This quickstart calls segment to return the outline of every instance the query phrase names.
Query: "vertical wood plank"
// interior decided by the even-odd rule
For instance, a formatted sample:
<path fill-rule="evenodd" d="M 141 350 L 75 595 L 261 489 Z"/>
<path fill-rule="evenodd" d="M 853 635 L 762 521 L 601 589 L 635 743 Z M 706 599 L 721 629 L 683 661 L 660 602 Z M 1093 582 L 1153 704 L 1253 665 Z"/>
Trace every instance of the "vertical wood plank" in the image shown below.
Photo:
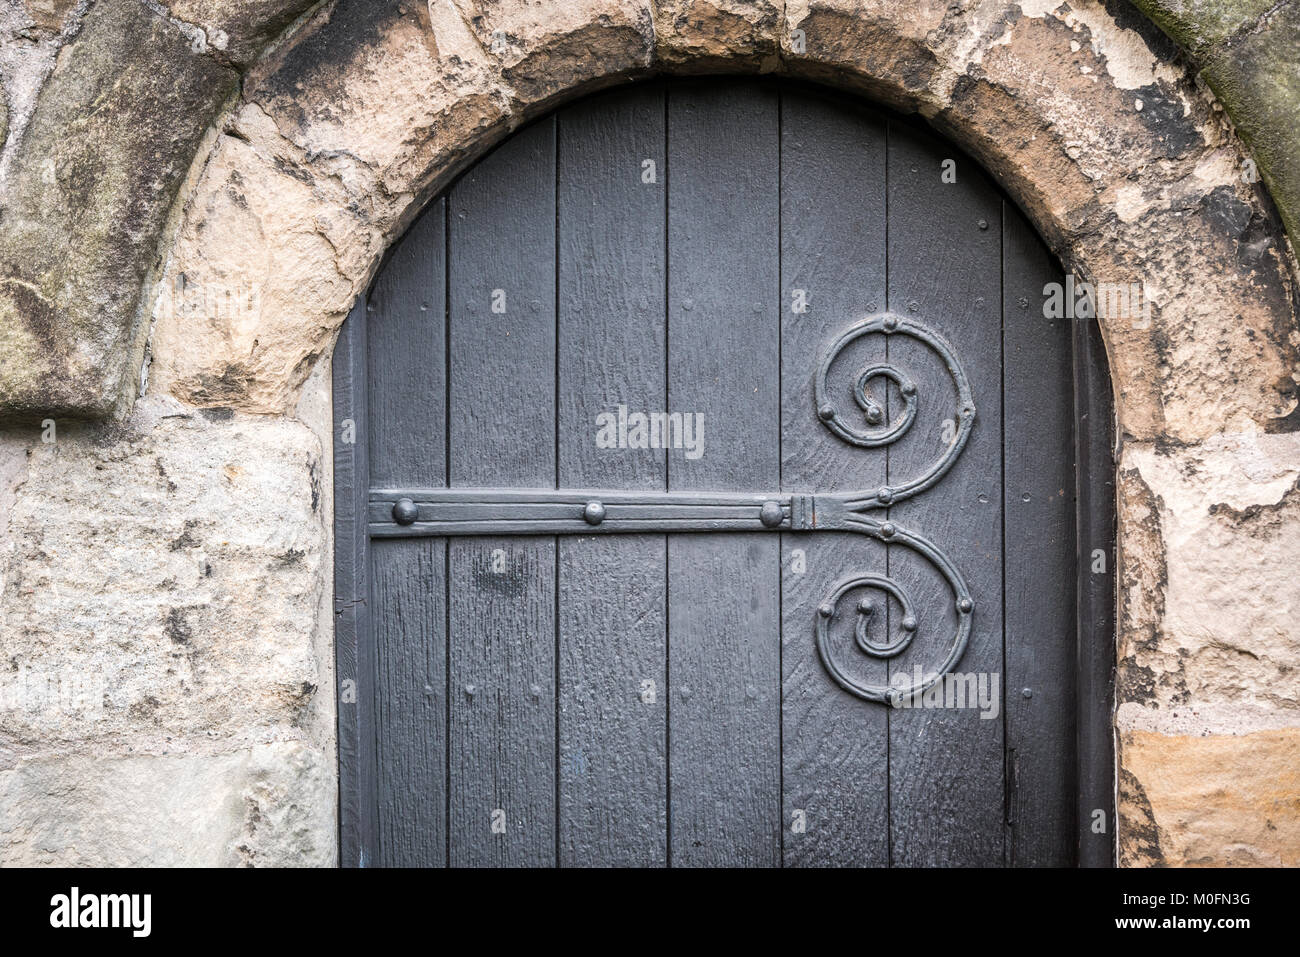
<path fill-rule="evenodd" d="M 1004 857 L 1001 437 L 1000 260 L 1001 203 L 996 191 L 971 160 L 908 125 L 891 121 L 889 156 L 889 306 L 893 312 L 920 319 L 948 340 L 969 378 L 978 414 L 972 435 L 951 470 L 933 488 L 888 510 L 892 521 L 931 540 L 964 575 L 975 602 L 971 639 L 956 671 L 999 684 L 996 716 L 985 719 L 978 708 L 895 708 L 890 718 L 890 777 L 893 863 L 908 866 L 1001 865 Z M 894 485 L 914 477 L 941 455 L 955 429 L 956 399 L 953 383 L 937 354 L 918 341 L 895 334 L 887 343 L 889 361 L 907 370 L 918 386 L 918 414 L 909 431 L 889 450 L 889 480 Z M 956 629 L 954 596 L 935 568 L 915 552 L 898 545 L 889 546 L 890 574 L 914 597 L 919 623 L 911 646 L 890 663 L 891 676 L 936 670 L 944 659 Z M 955 159 L 956 183 L 942 182 L 943 159 Z"/>
<path fill-rule="evenodd" d="M 1064 280 L 1044 246 L 1015 207 L 1004 200 L 1003 323 L 1004 364 L 1004 418 L 1005 612 L 1010 845 L 1007 863 L 1016 866 L 1071 866 L 1074 862 L 1076 763 L 1075 734 L 1075 517 L 1073 391 L 1071 319 L 1043 316 L 1043 285 Z"/>
<path fill-rule="evenodd" d="M 886 452 L 855 447 L 838 439 L 817 419 L 811 379 L 829 343 L 852 321 L 883 309 L 885 292 L 885 127 L 882 119 L 819 96 L 785 90 L 782 95 L 781 143 L 782 393 L 782 481 L 785 489 L 820 493 L 874 488 L 885 483 Z M 822 666 L 812 637 L 817 605 L 848 574 L 885 573 L 885 548 L 863 534 L 783 534 L 782 605 L 784 864 L 799 866 L 880 866 L 888 863 L 888 711 L 840 690 Z M 884 683 L 885 667 L 849 643 L 835 650 L 864 681 Z M 884 358 L 883 341 L 863 341 L 850 357 L 856 369 Z"/>
<path fill-rule="evenodd" d="M 373 721 L 374 673 L 370 641 L 368 500 L 369 482 L 368 445 L 364 434 L 368 424 L 366 377 L 366 319 L 364 296 L 344 322 L 332 359 L 334 430 L 334 605 L 339 759 L 340 767 L 340 861 L 345 868 L 372 865 L 378 827 Z"/>
<path fill-rule="evenodd" d="M 555 159 L 554 117 L 518 134 L 470 170 L 449 195 L 449 479 L 452 486 L 553 487 L 555 480 Z M 448 548 L 450 731 L 450 863 L 456 866 L 542 866 L 556 863 L 556 744 L 555 697 L 556 545 L 554 539 L 483 538 L 453 540 Z"/>
<path fill-rule="evenodd" d="M 1113 407 L 1105 349 L 1096 320 L 1073 322 L 1076 449 L 1077 528 L 1079 555 L 1077 566 L 1078 629 L 1076 663 L 1078 709 L 1077 742 L 1079 774 L 1076 815 L 1078 862 L 1082 867 L 1110 867 L 1115 863 L 1116 820 L 1114 801 L 1114 762 L 1113 717 L 1115 657 L 1115 622 L 1116 502 Z M 1098 815 L 1105 824 L 1101 831 L 1093 827 Z"/>
<path fill-rule="evenodd" d="M 372 542 L 371 556 L 377 695 L 376 701 L 378 812 L 378 865 L 388 867 L 438 867 L 446 864 L 446 676 L 445 539 L 423 538 Z"/>
<path fill-rule="evenodd" d="M 378 863 L 382 866 L 443 866 L 446 862 L 446 723 L 445 542 L 441 539 L 374 542 L 371 555 L 375 667 L 379 692 L 375 706 L 378 790 Z M 446 484 L 445 401 L 445 200 L 432 203 L 397 246 L 376 281 L 368 301 L 371 484 L 377 487 L 426 487 Z"/>
<path fill-rule="evenodd" d="M 704 455 L 693 460 L 674 450 L 667 463 L 670 489 L 775 489 L 780 483 L 779 387 L 778 104 L 775 90 L 741 83 L 721 83 L 707 87 L 675 87 L 669 91 L 669 328 L 669 407 L 673 411 L 704 414 Z M 669 537 L 670 836 L 673 865 L 777 865 L 780 859 L 780 786 L 779 541 L 775 536 L 712 534 Z"/>
<path fill-rule="evenodd" d="M 608 93 L 558 115 L 559 329 L 559 483 L 562 488 L 665 489 L 665 452 L 653 449 L 597 447 L 597 417 L 624 407 L 635 413 L 665 408 L 664 93 L 660 86 Z M 559 819 L 561 865 L 661 866 L 667 863 L 665 537 L 661 535 L 564 537 L 559 541 L 560 607 Z"/>

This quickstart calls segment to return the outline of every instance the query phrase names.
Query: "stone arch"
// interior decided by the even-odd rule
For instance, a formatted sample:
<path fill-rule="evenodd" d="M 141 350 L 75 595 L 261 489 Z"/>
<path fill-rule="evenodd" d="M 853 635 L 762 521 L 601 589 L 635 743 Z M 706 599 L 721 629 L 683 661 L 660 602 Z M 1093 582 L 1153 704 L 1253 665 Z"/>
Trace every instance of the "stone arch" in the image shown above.
<path fill-rule="evenodd" d="M 328 408 L 304 409 L 303 386 L 329 356 L 338 328 L 386 250 L 432 194 L 519 124 L 581 93 L 660 72 L 779 73 L 853 91 L 902 112 L 916 112 L 978 159 L 1022 207 L 1069 269 L 1092 283 L 1143 283 L 1151 316 L 1109 316 L 1102 321 L 1117 403 L 1120 528 L 1117 712 L 1122 860 L 1133 863 L 1203 860 L 1285 863 L 1300 861 L 1300 817 L 1205 807 L 1217 787 L 1257 793 L 1292 769 L 1300 738 L 1294 665 L 1300 658 L 1291 575 L 1300 555 L 1296 383 L 1295 260 L 1267 193 L 1242 173 L 1246 156 L 1218 105 L 1148 25 L 1118 20 L 1102 2 L 960 5 L 873 0 L 577 0 L 563 4 L 478 0 L 332 0 L 312 8 L 260 54 L 231 46 L 230 62 L 245 64 L 239 89 L 210 128 L 186 177 L 151 274 L 143 317 L 149 340 L 131 441 L 146 449 L 172 409 L 202 409 L 214 432 L 184 436 L 199 457 L 213 443 L 244 451 L 289 447 L 285 459 L 310 461 L 314 490 L 324 459 L 292 420 L 328 422 Z M 296 540 L 298 587 L 329 591 L 326 540 L 313 492 L 312 513 L 287 516 L 280 531 Z M 328 683 L 328 622 L 312 622 L 311 602 L 294 595 L 295 654 L 317 666 L 286 670 Z M 35 524 L 40 502 L 60 495 L 58 463 L 37 458 L 15 514 Z M 269 692 L 256 726 L 294 726 L 307 698 Z M 43 310 L 52 292 L 14 280 L 9 285 Z M 310 806 L 329 799 L 317 776 L 296 786 Z M 6 593 L 11 622 L 36 612 Z M 220 517 L 198 527 L 193 536 L 223 537 Z M 185 712 L 195 735 L 217 712 Z"/>
<path fill-rule="evenodd" d="M 1264 193 L 1241 178 L 1243 155 L 1215 106 L 1180 68 L 1155 56 L 1136 32 L 1118 27 L 1100 6 L 990 20 L 937 9 L 833 3 L 737 4 L 734 9 L 608 1 L 564 5 L 563 14 L 526 4 L 488 5 L 467 20 L 450 1 L 398 7 L 342 3 L 325 9 L 251 71 L 239 101 L 218 125 L 211 147 L 198 161 L 175 240 L 160 276 L 164 291 L 174 290 L 180 274 L 199 301 L 157 315 L 150 351 L 152 385 L 190 401 L 267 413 L 284 411 L 389 244 L 433 191 L 521 122 L 585 91 L 663 70 L 783 73 L 857 91 L 903 112 L 917 112 L 981 161 L 1019 202 L 1068 267 L 1092 282 L 1145 282 L 1151 302 L 1151 327 L 1104 321 L 1123 432 L 1134 439 L 1195 442 L 1227 429 L 1287 430 L 1294 399 L 1293 293 L 1285 237 Z M 209 299 L 238 299 L 239 289 L 260 290 L 260 300 L 226 321 Z"/>

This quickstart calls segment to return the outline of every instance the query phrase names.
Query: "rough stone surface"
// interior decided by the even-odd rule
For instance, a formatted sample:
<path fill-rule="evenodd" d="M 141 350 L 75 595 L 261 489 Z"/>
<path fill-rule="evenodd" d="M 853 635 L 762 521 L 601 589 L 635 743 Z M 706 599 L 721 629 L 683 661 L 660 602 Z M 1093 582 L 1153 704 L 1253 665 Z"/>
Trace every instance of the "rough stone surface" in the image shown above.
<path fill-rule="evenodd" d="M 25 758 L 0 773 L 0 866 L 196 867 L 215 866 L 333 866 L 338 859 L 333 826 L 336 769 L 333 755 L 299 742 L 275 742 L 219 754 L 171 753 L 101 757 L 90 754 L 55 758 Z"/>
<path fill-rule="evenodd" d="M 184 736 L 240 738 L 303 722 L 320 685 L 312 642 L 321 587 L 324 534 L 319 443 L 309 429 L 295 422 L 240 418 L 147 399 L 126 426 L 68 426 L 47 445 L 32 431 L 22 486 L 7 517 L 7 545 L 0 602 L 0 683 L 15 699 L 0 711 L 0 740 L 5 748 L 34 751 L 95 741 L 139 741 Z M 85 689 L 84 701 L 40 699 L 61 681 L 71 693 Z"/>
<path fill-rule="evenodd" d="M 1293 243 L 1300 243 L 1300 171 L 1294 159 L 1300 152 L 1300 74 L 1295 67 L 1300 56 L 1300 4 L 1285 0 L 1136 0 L 1135 4 L 1190 54 L 1211 88 L 1228 110 L 1237 128 L 1249 146 L 1287 224 Z"/>
<path fill-rule="evenodd" d="M 753 70 L 773 71 L 779 67 L 781 41 L 786 29 L 783 3 L 771 0 L 662 0 L 655 7 L 654 18 L 658 59 L 670 69 L 689 68 L 690 72 Z"/>
<path fill-rule="evenodd" d="M 218 106 L 234 88 L 236 74 L 209 57 L 190 52 L 189 42 L 176 26 L 135 4 L 100 3 L 88 12 L 77 42 L 65 46 L 24 130 L 23 147 L 7 172 L 0 232 L 0 357 L 0 395 L 6 412 L 104 415 L 118 405 L 134 380 L 141 328 L 135 311 L 158 233 L 195 149 Z"/>
<path fill-rule="evenodd" d="M 1148 445 L 1126 446 L 1121 464 L 1121 535 L 1127 557 L 1118 673 L 1119 701 L 1168 712 L 1193 704 L 1266 711 L 1300 726 L 1300 630 L 1300 590 L 1294 583 L 1300 560 L 1300 436 L 1290 435 L 1228 434 L 1194 447 L 1164 450 Z"/>
<path fill-rule="evenodd" d="M 175 16 L 158 0 L 91 4 L 62 48 L 23 125 L 21 148 L 4 158 L 0 226 L 0 367 L 0 413 L 12 418 L 48 414 L 103 417 L 123 405 L 133 392 L 147 328 L 139 309 L 142 288 L 178 189 L 220 105 L 235 91 L 239 58 L 249 56 L 306 4 L 305 0 L 248 0 L 218 4 L 177 0 L 176 10 L 201 15 L 203 8 L 228 7 L 212 22 L 213 42 L 205 29 Z M 68 21 L 75 11 L 54 3 L 27 6 L 42 17 L 31 29 Z"/>
<path fill-rule="evenodd" d="M 1133 731 L 1121 735 L 1122 768 L 1119 804 L 1126 826 L 1120 833 L 1121 864 L 1143 866 L 1173 863 L 1195 866 L 1300 866 L 1300 727 L 1260 731 L 1238 737 L 1221 735 L 1182 736 Z"/>
<path fill-rule="evenodd" d="M 0 862 L 330 863 L 335 823 L 329 549 L 328 358 L 337 328 L 390 245 L 434 192 L 519 124 L 581 92 L 659 72 L 771 72 L 825 83 L 925 117 L 983 164 L 1019 202 L 1069 268 L 1088 282 L 1142 284 L 1140 302 L 1102 317 L 1117 403 L 1120 529 L 1117 713 L 1121 858 L 1125 864 L 1300 863 L 1295 754 L 1300 711 L 1297 566 L 1300 525 L 1295 264 L 1278 216 L 1295 209 L 1285 176 L 1296 150 L 1278 131 L 1299 99 L 1287 50 L 1296 4 L 1142 0 L 1183 19 L 1156 18 L 1204 72 L 1198 79 L 1166 35 L 1121 3 L 867 0 L 325 0 L 139 0 L 139 5 L 33 0 L 0 8 L 0 71 L 11 127 L 0 149 L 0 414 L 58 418 L 53 445 L 35 423 L 0 435 Z M 61 416 L 111 413 L 111 423 L 76 427 Z M 138 807 L 137 821 L 106 821 L 107 807 Z M 1226 118 L 1225 105 L 1255 151 L 1248 156 Z M 1251 174 L 1257 160 L 1278 207 Z M 128 409 L 142 368 L 144 398 Z"/>
<path fill-rule="evenodd" d="M 0 431 L 0 864 L 329 864 L 335 859 L 336 785 L 333 739 L 332 667 L 328 636 L 329 475 L 318 431 L 294 419 L 238 416 L 226 410 L 198 410 L 166 398 L 147 398 L 120 424 L 55 423 L 52 427 Z M 309 419 L 329 412 L 316 397 Z"/>

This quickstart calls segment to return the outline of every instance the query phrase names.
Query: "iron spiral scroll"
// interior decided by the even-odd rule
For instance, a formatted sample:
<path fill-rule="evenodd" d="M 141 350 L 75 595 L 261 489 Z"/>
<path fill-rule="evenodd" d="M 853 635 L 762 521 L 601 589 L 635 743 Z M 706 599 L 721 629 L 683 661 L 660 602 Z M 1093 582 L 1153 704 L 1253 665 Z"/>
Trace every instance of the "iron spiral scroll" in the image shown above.
<path fill-rule="evenodd" d="M 371 488 L 367 507 L 369 535 L 378 538 L 420 536 L 565 535 L 814 531 L 853 532 L 914 551 L 939 572 L 952 593 L 957 627 L 940 666 L 916 685 L 890 687 L 857 681 L 833 652 L 830 629 L 850 593 L 879 595 L 884 604 L 859 598 L 852 648 L 872 659 L 891 659 L 907 649 L 924 626 L 903 584 L 887 575 L 861 574 L 842 579 L 816 609 L 815 641 L 824 667 L 839 687 L 865 700 L 895 705 L 908 696 L 923 692 L 956 666 L 969 641 L 974 601 L 960 572 L 936 544 L 892 521 L 884 510 L 935 485 L 950 469 L 969 438 L 976 414 L 968 380 L 948 342 L 917 319 L 885 312 L 856 321 L 831 343 L 815 373 L 813 391 L 819 421 L 843 442 L 866 449 L 884 448 L 904 437 L 919 419 L 921 407 L 932 400 L 897 361 L 867 362 L 851 376 L 854 411 L 838 408 L 826 380 L 833 364 L 850 345 L 867 336 L 905 337 L 919 342 L 942 360 L 956 390 L 955 431 L 940 455 L 917 475 L 873 489 L 845 493 L 632 491 L 611 489 L 429 488 Z M 872 638 L 870 622 L 892 600 L 902 607 L 897 637 Z M 903 397 L 896 415 L 869 387 L 882 379 Z"/>
<path fill-rule="evenodd" d="M 865 597 L 857 600 L 853 647 L 864 655 L 882 660 L 898 656 L 909 647 L 919 626 L 913 604 L 901 582 L 884 574 L 858 574 L 839 580 L 817 609 L 814 633 L 819 656 L 826 671 L 842 689 L 865 700 L 897 706 L 903 700 L 925 692 L 955 668 L 969 641 L 975 603 L 961 574 L 940 548 L 924 537 L 870 513 L 916 495 L 937 484 L 951 468 L 967 442 L 974 425 L 975 407 L 968 379 L 948 341 L 919 320 L 886 312 L 861 319 L 843 332 L 828 348 L 814 376 L 814 398 L 819 421 L 843 442 L 868 449 L 886 447 L 904 437 L 915 421 L 924 397 L 907 371 L 889 360 L 867 364 L 851 377 L 856 413 L 848 413 L 833 402 L 827 380 L 834 362 L 850 345 L 867 336 L 909 337 L 939 355 L 956 388 L 957 412 L 953 437 L 941 455 L 919 474 L 899 483 L 891 482 L 876 489 L 837 498 L 840 508 L 830 512 L 828 501 L 819 496 L 818 504 L 829 513 L 816 527 L 858 532 L 915 551 L 939 572 L 951 590 L 957 626 L 944 661 L 936 669 L 925 672 L 920 683 L 885 685 L 859 681 L 835 658 L 829 629 L 849 595 L 867 592 L 881 597 L 883 605 Z M 888 635 L 883 642 L 870 639 L 869 622 L 893 599 L 902 609 L 895 637 Z M 869 387 L 879 379 L 895 385 L 903 406 L 891 420 L 888 407 Z"/>

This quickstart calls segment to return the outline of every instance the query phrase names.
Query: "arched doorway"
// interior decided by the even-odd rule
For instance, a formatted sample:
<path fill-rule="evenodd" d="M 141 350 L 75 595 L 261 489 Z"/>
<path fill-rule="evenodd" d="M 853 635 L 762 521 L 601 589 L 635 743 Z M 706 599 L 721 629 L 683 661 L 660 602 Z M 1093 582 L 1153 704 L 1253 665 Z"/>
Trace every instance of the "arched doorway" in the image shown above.
<path fill-rule="evenodd" d="M 340 722 L 346 864 L 1058 864 L 1109 859 L 1109 825 L 1088 845 L 1090 808 L 1110 819 L 1108 748 L 1091 730 L 1108 729 L 1110 601 L 1089 589 L 1077 553 L 1110 563 L 1110 495 L 1091 496 L 1090 449 L 1106 449 L 1105 381 L 1084 323 L 1043 316 L 1044 287 L 1064 280 L 1034 231 L 972 161 L 915 125 L 803 87 L 725 80 L 648 84 L 581 101 L 517 133 L 436 199 L 398 245 L 345 329 L 336 363 L 336 415 L 360 423 L 360 468 L 339 475 L 338 593 L 367 595 L 339 623 L 339 680 L 355 682 L 358 708 Z"/>

